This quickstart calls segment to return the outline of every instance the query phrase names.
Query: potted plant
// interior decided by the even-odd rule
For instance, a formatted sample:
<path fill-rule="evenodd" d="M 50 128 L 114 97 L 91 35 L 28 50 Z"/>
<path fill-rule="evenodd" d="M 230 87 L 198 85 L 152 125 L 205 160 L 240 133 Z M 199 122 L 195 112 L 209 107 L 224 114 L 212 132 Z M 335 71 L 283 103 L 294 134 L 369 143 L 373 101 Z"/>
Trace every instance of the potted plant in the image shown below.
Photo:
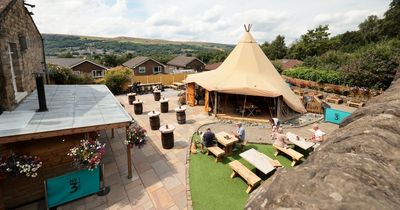
<path fill-rule="evenodd" d="M 92 170 L 98 167 L 105 154 L 105 144 L 103 144 L 97 140 L 86 140 L 84 139 L 80 141 L 80 144 L 70 149 L 70 151 L 67 155 L 73 157 L 75 165 L 78 167 L 83 168 L 87 168 L 88 170 Z"/>
<path fill-rule="evenodd" d="M 138 146 L 136 147 L 141 148 L 146 142 L 146 130 L 140 126 L 136 124 L 132 125 L 134 126 L 131 126 L 128 132 L 127 141 L 126 139 L 125 144 L 129 146 L 131 148 L 133 148 L 133 146 Z"/>
<path fill-rule="evenodd" d="M 8 175 L 15 176 L 22 175 L 33 178 L 37 177 L 39 168 L 43 167 L 42 166 L 42 163 L 38 157 L 37 156 L 23 155 L 18 155 L 12 152 L 8 155 L 5 155 L 1 157 L 0 158 L 0 178 L 4 178 Z"/>

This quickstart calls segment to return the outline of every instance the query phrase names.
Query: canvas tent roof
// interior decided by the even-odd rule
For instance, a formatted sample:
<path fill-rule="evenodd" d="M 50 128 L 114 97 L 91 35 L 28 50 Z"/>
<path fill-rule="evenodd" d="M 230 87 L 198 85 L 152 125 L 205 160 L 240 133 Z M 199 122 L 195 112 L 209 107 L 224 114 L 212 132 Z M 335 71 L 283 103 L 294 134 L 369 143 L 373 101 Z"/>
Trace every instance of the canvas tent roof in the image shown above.
<path fill-rule="evenodd" d="M 221 65 L 214 71 L 204 72 L 196 74 L 188 75 L 185 81 L 187 83 L 195 83 L 210 91 L 215 91 L 225 93 L 246 95 L 270 97 L 275 97 L 282 96 L 285 103 L 293 110 L 300 113 L 305 113 L 306 111 L 302 103 L 285 82 L 256 42 L 250 32 L 245 32 L 245 33 L 237 45 Z"/>

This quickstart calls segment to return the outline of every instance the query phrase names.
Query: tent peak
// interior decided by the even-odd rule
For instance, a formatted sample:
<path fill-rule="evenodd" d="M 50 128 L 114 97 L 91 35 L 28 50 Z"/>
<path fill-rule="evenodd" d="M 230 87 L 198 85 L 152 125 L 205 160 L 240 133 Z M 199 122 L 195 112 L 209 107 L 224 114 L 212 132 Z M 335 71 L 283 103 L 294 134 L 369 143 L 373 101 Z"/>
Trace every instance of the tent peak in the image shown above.
<path fill-rule="evenodd" d="M 239 43 L 256 43 L 256 40 L 255 40 L 250 32 L 245 32 L 241 39 L 240 39 Z"/>
<path fill-rule="evenodd" d="M 253 24 L 246 24 L 248 25 L 244 24 L 244 27 L 246 32 L 250 32 L 252 25 Z"/>

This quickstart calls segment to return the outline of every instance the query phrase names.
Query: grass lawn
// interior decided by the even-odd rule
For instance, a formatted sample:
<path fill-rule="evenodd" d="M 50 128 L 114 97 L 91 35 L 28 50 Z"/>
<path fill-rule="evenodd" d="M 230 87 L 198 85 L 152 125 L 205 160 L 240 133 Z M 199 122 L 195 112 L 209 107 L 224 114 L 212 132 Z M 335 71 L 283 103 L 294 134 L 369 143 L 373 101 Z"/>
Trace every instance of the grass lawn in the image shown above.
<path fill-rule="evenodd" d="M 235 151 L 233 155 L 223 159 L 223 161 L 216 163 L 214 155 L 207 156 L 201 153 L 191 154 L 189 176 L 193 207 L 196 210 L 218 210 L 222 209 L 237 210 L 243 210 L 248 198 L 248 194 L 246 193 L 247 185 L 240 177 L 230 178 L 231 170 L 228 163 L 234 160 L 238 160 L 255 173 L 255 168 L 250 164 L 239 156 L 240 151 Z M 274 157 L 275 150 L 271 145 L 249 144 L 245 146 L 245 150 L 253 148 L 260 152 L 261 152 L 274 159 L 278 159 L 280 163 L 286 167 L 290 167 L 291 161 L 287 157 L 279 155 L 278 157 Z M 193 139 L 199 139 L 199 136 L 195 135 Z M 269 178 L 265 176 L 260 178 L 264 180 Z"/>

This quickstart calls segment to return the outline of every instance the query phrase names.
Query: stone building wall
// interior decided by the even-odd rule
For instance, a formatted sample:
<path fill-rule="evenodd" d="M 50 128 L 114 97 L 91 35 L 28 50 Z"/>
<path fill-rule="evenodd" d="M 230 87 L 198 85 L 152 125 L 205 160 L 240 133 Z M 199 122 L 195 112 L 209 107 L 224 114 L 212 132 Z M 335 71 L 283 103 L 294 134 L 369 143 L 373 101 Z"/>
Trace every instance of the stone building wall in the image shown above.
<path fill-rule="evenodd" d="M 10 3 L 10 9 L 4 12 L 0 18 L 0 53 L 0 86 L 1 84 L 0 105 L 6 110 L 13 110 L 16 106 L 15 95 L 13 87 L 11 72 L 11 65 L 9 51 L 9 43 L 13 43 L 13 47 L 16 52 L 12 55 L 17 88 L 18 92 L 32 92 L 35 88 L 35 81 L 33 73 L 43 70 L 43 51 L 42 38 L 38 30 L 23 3 L 23 0 L 15 0 Z M 26 49 L 22 49 L 23 43 L 26 39 Z"/>

